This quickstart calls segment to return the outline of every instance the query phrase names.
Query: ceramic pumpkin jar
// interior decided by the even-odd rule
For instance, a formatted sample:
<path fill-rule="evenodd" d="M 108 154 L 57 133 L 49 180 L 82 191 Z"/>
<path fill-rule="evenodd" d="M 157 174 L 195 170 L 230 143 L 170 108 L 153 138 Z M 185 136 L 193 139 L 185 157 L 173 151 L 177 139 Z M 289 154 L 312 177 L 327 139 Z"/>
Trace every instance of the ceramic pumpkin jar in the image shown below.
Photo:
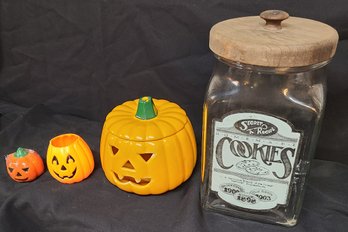
<path fill-rule="evenodd" d="M 196 143 L 192 126 L 184 110 L 174 103 L 164 100 L 153 99 L 150 97 L 143 97 L 138 100 L 128 101 L 114 108 L 107 116 L 103 128 L 100 147 L 100 152 L 102 167 L 107 178 L 110 182 L 125 191 L 143 195 L 152 194 L 160 194 L 175 188 L 189 178 L 192 172 L 196 162 Z"/>
<path fill-rule="evenodd" d="M 69 184 L 79 182 L 83 180 L 89 176 L 92 172 L 94 168 L 94 159 L 91 150 L 86 142 L 79 136 L 75 134 L 65 134 L 57 136 L 51 139 L 48 147 L 46 160 L 48 169 L 53 178 L 62 183 Z"/>
<path fill-rule="evenodd" d="M 17 151 L 6 156 L 6 163 L 7 171 L 9 175 L 14 181 L 19 182 L 27 182 L 35 180 L 39 176 L 44 172 L 44 166 L 43 161 L 40 155 L 36 151 L 19 147 Z"/>

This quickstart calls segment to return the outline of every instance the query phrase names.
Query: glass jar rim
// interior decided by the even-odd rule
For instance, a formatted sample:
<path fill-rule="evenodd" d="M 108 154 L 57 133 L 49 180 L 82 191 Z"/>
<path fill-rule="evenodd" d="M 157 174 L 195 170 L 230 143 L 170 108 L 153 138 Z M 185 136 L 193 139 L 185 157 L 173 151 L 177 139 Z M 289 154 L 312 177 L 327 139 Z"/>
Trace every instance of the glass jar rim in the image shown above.
<path fill-rule="evenodd" d="M 325 66 L 332 61 L 330 60 L 332 59 L 318 63 L 310 65 L 305 66 L 293 67 L 271 67 L 248 64 L 243 63 L 225 59 L 215 54 L 215 57 L 220 61 L 230 66 L 232 66 L 238 69 L 241 69 L 251 71 L 266 73 L 277 74 L 298 73 L 300 73 L 312 71 L 319 69 Z"/>

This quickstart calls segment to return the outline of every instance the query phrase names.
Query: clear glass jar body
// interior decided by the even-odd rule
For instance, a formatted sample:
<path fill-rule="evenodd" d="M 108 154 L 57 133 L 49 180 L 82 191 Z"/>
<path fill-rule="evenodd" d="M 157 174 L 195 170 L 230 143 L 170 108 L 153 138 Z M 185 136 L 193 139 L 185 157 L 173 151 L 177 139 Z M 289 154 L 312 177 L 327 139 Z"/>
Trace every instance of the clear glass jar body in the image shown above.
<path fill-rule="evenodd" d="M 283 69 L 244 65 L 226 61 L 218 57 L 219 61 L 211 78 L 204 103 L 202 135 L 202 175 L 201 200 L 203 208 L 222 213 L 242 218 L 290 226 L 296 225 L 302 204 L 311 161 L 316 145 L 325 104 L 326 88 L 326 80 L 323 68 L 328 62 L 305 67 Z"/>

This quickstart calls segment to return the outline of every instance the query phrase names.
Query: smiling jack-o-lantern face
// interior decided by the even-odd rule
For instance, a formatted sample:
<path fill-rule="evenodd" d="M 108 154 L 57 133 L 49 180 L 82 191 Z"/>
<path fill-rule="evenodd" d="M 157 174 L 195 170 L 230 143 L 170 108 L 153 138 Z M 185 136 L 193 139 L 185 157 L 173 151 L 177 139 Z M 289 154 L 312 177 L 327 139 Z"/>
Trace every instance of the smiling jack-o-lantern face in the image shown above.
<path fill-rule="evenodd" d="M 70 184 L 74 183 L 79 182 L 86 178 L 90 175 L 94 168 L 94 161 L 92 153 L 89 147 L 85 141 L 79 136 L 74 134 L 65 134 L 56 137 L 51 140 L 48 148 L 46 161 L 48 169 L 51 175 L 57 180 L 62 183 L 66 183 Z"/>
<path fill-rule="evenodd" d="M 44 165 L 41 156 L 36 152 L 32 150 L 23 148 L 18 148 L 16 152 L 6 156 L 6 164 L 8 173 L 12 179 L 18 182 L 28 182 L 34 180 L 44 172 Z"/>
<path fill-rule="evenodd" d="M 145 186 L 151 182 L 151 166 L 155 166 L 153 165 L 156 164 L 156 154 L 152 153 L 142 153 L 140 151 L 145 144 L 141 143 L 137 143 L 134 147 L 139 151 L 133 151 L 134 156 L 128 156 L 129 152 L 132 152 L 127 148 L 131 145 L 124 141 L 114 141 L 113 142 L 111 138 L 110 144 L 114 144 L 116 146 L 110 145 L 109 149 L 112 149 L 108 153 L 109 157 L 112 162 L 108 162 L 105 166 L 110 168 L 109 174 L 112 176 L 114 182 L 118 182 L 120 184 L 127 184 L 129 183 L 135 186 L 140 185 Z M 127 152 L 123 154 L 122 150 L 126 150 Z"/>
<path fill-rule="evenodd" d="M 196 161 L 196 146 L 192 126 L 185 113 L 178 105 L 164 100 L 153 100 L 156 107 L 152 106 L 152 99 L 148 97 L 140 99 L 145 104 L 151 103 L 150 109 L 141 109 L 138 105 L 138 100 L 127 102 L 117 107 L 107 116 L 102 133 L 100 153 L 103 170 L 106 176 L 109 181 L 123 190 L 143 195 L 148 194 L 159 194 L 175 188 L 189 178 L 191 174 Z M 145 112 L 145 116 L 141 115 L 141 111 Z"/>
<path fill-rule="evenodd" d="M 52 169 L 55 174 L 61 179 L 70 179 L 74 177 L 76 173 L 77 169 L 77 166 L 75 160 L 69 153 L 65 153 L 57 156 L 55 155 L 54 154 L 51 163 L 52 161 Z"/>

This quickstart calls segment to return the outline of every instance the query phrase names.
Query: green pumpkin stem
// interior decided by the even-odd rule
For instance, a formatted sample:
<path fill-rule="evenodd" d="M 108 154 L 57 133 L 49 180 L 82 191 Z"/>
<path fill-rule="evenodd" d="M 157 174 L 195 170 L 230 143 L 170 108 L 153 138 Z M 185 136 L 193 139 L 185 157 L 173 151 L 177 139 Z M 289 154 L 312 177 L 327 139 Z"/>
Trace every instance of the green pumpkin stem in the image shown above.
<path fill-rule="evenodd" d="M 140 98 L 138 103 L 137 110 L 135 117 L 142 120 L 148 120 L 156 117 L 157 115 L 157 110 L 153 102 L 152 97 L 148 96 L 146 96 Z"/>
<path fill-rule="evenodd" d="M 27 153 L 27 149 L 20 147 L 19 147 L 16 152 L 15 151 L 14 157 L 18 158 L 26 156 L 28 152 Z"/>

